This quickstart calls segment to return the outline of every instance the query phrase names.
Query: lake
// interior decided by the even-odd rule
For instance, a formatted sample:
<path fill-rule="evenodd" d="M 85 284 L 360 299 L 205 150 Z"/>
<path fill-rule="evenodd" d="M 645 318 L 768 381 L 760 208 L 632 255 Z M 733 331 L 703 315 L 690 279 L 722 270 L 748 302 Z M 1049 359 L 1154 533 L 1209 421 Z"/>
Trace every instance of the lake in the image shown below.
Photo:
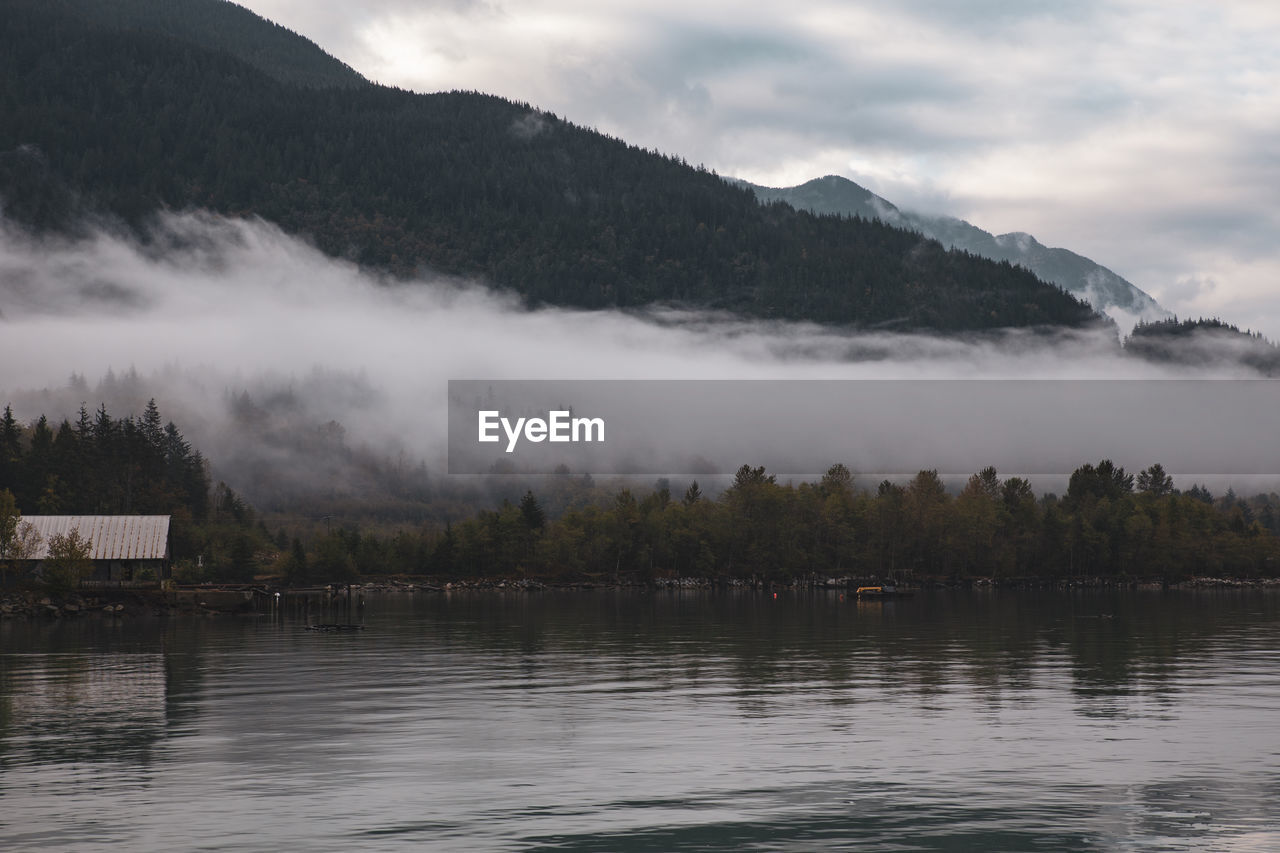
<path fill-rule="evenodd" d="M 704 850 L 1280 850 L 1280 592 L 1246 591 L 927 592 L 906 600 L 860 604 L 837 593 L 664 591 L 406 593 L 371 597 L 351 618 L 367 625 L 362 632 L 310 633 L 302 611 L 234 616 L 0 622 L 0 850 L 557 850 L 561 851 Z"/>

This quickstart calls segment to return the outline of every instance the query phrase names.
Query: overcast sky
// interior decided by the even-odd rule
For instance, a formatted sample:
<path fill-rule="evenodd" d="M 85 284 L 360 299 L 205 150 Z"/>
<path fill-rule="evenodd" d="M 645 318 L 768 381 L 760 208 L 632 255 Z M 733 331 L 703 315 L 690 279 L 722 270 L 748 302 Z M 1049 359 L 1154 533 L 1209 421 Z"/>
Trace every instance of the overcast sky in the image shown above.
<path fill-rule="evenodd" d="M 423 92 L 469 88 L 529 102 L 575 122 L 759 183 L 783 187 L 827 174 L 847 176 L 907 209 L 956 215 L 992 232 L 1027 231 L 1048 245 L 1067 247 L 1112 268 L 1182 316 L 1213 315 L 1280 339 L 1280 4 L 1268 0 L 1131 0 L 1052 2 L 1045 0 L 796 0 L 786 3 L 649 0 L 522 0 L 518 4 L 471 0 L 241 0 L 242 4 L 310 38 L 373 80 Z"/>

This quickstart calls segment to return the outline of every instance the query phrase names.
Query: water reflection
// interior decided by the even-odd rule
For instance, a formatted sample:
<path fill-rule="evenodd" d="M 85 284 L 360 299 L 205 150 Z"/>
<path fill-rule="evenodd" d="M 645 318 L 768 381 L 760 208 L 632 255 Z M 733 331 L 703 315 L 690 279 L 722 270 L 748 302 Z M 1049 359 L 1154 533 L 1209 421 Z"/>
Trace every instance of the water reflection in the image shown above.
<path fill-rule="evenodd" d="M 1280 596 L 1258 591 L 1221 593 L 937 594 L 860 606 L 832 594 L 681 593 L 493 593 L 370 597 L 358 635 L 304 632 L 305 615 L 283 612 L 241 617 L 0 623 L 0 847 L 59 849 L 87 843 L 100 848 L 351 849 L 810 849 L 845 846 L 869 849 L 1272 849 L 1280 826 L 1271 806 L 1280 787 Z"/>
<path fill-rule="evenodd" d="M 851 605 L 834 594 L 794 595 L 774 600 L 765 595 L 681 592 L 652 594 L 494 595 L 463 594 L 421 601 L 412 609 L 399 602 L 382 602 L 384 618 L 407 618 L 444 647 L 503 657 L 517 652 L 530 659 L 552 651 L 582 664 L 609 653 L 625 661 L 685 663 L 694 668 L 684 675 L 691 680 L 709 659 L 730 662 L 743 695 L 767 695 L 798 682 L 915 692 L 924 700 L 952 689 L 975 690 L 991 702 L 1015 701 L 1032 688 L 1032 673 L 1043 666 L 1069 662 L 1075 692 L 1087 707 L 1093 697 L 1167 693 L 1179 671 L 1220 650 L 1238 651 L 1242 643 L 1265 649 L 1276 638 L 1279 596 L 1263 592 L 934 595 L 906 601 Z"/>

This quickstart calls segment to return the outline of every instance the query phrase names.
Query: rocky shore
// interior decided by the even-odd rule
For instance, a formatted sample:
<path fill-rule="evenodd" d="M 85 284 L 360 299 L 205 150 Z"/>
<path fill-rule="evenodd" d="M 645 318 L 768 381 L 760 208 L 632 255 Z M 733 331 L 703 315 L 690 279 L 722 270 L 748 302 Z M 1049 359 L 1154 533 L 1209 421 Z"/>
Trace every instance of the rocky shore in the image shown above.
<path fill-rule="evenodd" d="M 0 618 L 20 617 L 72 618 L 93 614 L 100 614 L 112 617 L 121 617 L 140 614 L 152 608 L 132 595 L 129 601 L 117 596 L 105 597 L 97 595 L 89 596 L 74 594 L 66 595 L 32 592 L 16 592 L 0 597 Z"/>
<path fill-rule="evenodd" d="M 441 594 L 476 592 L 509 593 L 553 591 L 690 590 L 791 591 L 844 590 L 893 582 L 881 577 L 826 577 L 813 576 L 788 580 L 717 577 L 704 577 L 549 580 L 500 578 L 454 579 L 420 578 L 379 579 L 350 584 L 335 584 L 298 590 L 267 584 L 184 587 L 170 590 L 148 589 L 94 590 L 60 595 L 43 591 L 19 590 L 0 595 L 0 619 L 17 617 L 63 619 L 94 615 L 112 618 L 260 612 L 283 598 L 314 596 L 330 603 L 375 594 L 416 593 Z M 1107 589 L 1183 590 L 1280 588 L 1280 578 L 1255 579 L 1198 577 L 1172 582 L 1162 578 L 1096 577 L 1061 579 L 1025 577 L 898 582 L 899 589 L 954 590 L 976 589 L 1037 591 Z"/>
<path fill-rule="evenodd" d="M 456 580 L 382 580 L 353 585 L 352 589 L 365 593 L 390 592 L 417 592 L 504 591 L 647 589 L 653 590 L 696 589 L 710 590 L 725 589 L 774 591 L 787 590 L 840 590 L 895 583 L 892 579 L 872 576 L 862 577 L 850 576 L 828 577 L 811 576 L 786 580 L 730 577 L 686 577 L 645 579 L 546 581 L 541 580 L 488 578 Z M 896 581 L 896 585 L 904 589 L 985 589 L 1030 590 L 1115 589 L 1210 589 L 1280 587 L 1280 578 L 1237 578 L 1197 577 L 1173 581 L 1163 578 L 1115 577 L 1042 578 L 1033 576 L 1004 578 L 928 579 L 921 581 Z"/>

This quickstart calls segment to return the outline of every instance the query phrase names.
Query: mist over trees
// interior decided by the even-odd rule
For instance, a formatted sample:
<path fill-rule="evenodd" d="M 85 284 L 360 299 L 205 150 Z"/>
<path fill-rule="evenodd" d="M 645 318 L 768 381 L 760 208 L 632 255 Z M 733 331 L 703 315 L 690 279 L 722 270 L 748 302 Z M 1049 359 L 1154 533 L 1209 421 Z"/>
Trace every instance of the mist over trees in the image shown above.
<path fill-rule="evenodd" d="M 953 494 L 934 470 L 922 470 L 906 483 L 859 484 L 849 468 L 837 463 L 815 482 L 781 483 L 761 466 L 742 465 L 726 489 L 711 497 L 696 480 L 675 491 L 665 478 L 648 489 L 602 485 L 566 470 L 531 482 L 488 477 L 498 492 L 482 489 L 428 511 L 425 493 L 416 523 L 358 500 L 308 508 L 286 505 L 264 514 L 223 483 L 211 487 L 206 462 L 151 400 L 141 416 L 113 418 L 103 406 L 52 427 L 43 415 L 29 426 L 18 424 L 7 406 L 0 418 L 0 492 L 16 510 L 42 514 L 171 514 L 177 575 L 186 580 L 248 581 L 270 575 L 296 585 L 395 574 L 450 577 L 639 580 L 688 576 L 784 581 L 819 576 L 894 578 L 898 580 L 1168 578 L 1202 575 L 1280 577 L 1280 494 L 1216 497 L 1198 483 L 1183 493 L 1159 463 L 1133 475 L 1106 459 L 1076 468 L 1063 496 L 1036 496 L 1027 480 L 984 468 Z"/>
<path fill-rule="evenodd" d="M 1246 330 L 1217 318 L 1179 319 L 1175 316 L 1167 320 L 1138 323 L 1123 343 L 1126 354 L 1141 357 L 1154 362 L 1198 367 L 1234 361 L 1247 366 L 1266 376 L 1280 375 L 1280 348 L 1259 333 Z"/>
<path fill-rule="evenodd" d="M 303 39 L 228 4 L 206 0 L 9 0 L 0 19 L 0 186 L 4 215 L 40 233 L 71 233 L 96 216 L 137 235 L 153 257 L 210 237 L 152 227 L 158 210 L 206 209 L 235 217 L 262 216 L 334 256 L 407 277 L 425 270 L 484 280 L 535 304 L 628 309 L 667 303 L 773 318 L 882 329 L 955 332 L 1012 327 L 1090 327 L 1102 322 L 1087 305 L 1008 263 L 986 261 L 878 221 L 798 212 L 786 204 L 766 204 L 702 168 L 585 129 L 526 105 L 468 91 L 421 95 L 371 84 Z M 62 421 L 0 419 L 0 492 L 26 514 L 172 514 L 173 552 L 185 579 L 245 581 L 267 574 L 302 585 L 397 572 L 449 576 L 648 578 L 685 575 L 780 579 L 822 574 L 909 578 L 1277 575 L 1278 497 L 1214 496 L 1198 484 L 1181 493 L 1159 464 L 1133 475 L 1106 460 L 1077 468 L 1063 497 L 1035 495 L 1027 481 L 984 468 L 954 495 L 931 469 L 904 483 L 861 484 L 840 464 L 815 483 L 781 483 L 762 467 L 743 466 L 722 493 L 698 483 L 619 489 L 567 471 L 537 483 L 495 478 L 467 492 L 412 461 L 351 442 L 337 419 L 314 421 L 293 399 L 230 393 L 227 426 L 237 438 L 217 460 L 235 487 L 213 480 L 206 459 L 152 402 L 138 413 L 114 418 L 104 404 Z M 1187 343 L 1211 338 L 1238 343 L 1247 363 L 1271 372 L 1279 362 L 1272 344 L 1215 320 L 1138 325 L 1125 351 L 1160 361 L 1197 364 L 1212 358 Z"/>
<path fill-rule="evenodd" d="M 7 215 L 45 229 L 74 229 L 81 211 L 109 212 L 146 236 L 148 219 L 159 209 L 202 208 L 234 216 L 257 215 L 310 238 L 327 253 L 404 275 L 424 270 L 482 279 L 520 294 L 526 302 L 598 309 L 676 303 L 763 317 L 852 325 L 954 331 L 1020 326 L 1084 327 L 1104 322 L 1084 303 L 1019 268 L 944 249 L 940 243 L 878 222 L 798 212 L 784 204 L 759 205 L 752 193 L 680 160 L 631 146 L 521 104 L 469 92 L 421 95 L 374 85 L 307 86 L 194 29 L 132 26 L 139 14 L 88 14 L 73 0 L 11 0 L 0 23 L 0 100 L 6 107 L 0 130 L 0 190 Z M 137 12 L 143 0 L 121 0 L 117 5 Z"/>

